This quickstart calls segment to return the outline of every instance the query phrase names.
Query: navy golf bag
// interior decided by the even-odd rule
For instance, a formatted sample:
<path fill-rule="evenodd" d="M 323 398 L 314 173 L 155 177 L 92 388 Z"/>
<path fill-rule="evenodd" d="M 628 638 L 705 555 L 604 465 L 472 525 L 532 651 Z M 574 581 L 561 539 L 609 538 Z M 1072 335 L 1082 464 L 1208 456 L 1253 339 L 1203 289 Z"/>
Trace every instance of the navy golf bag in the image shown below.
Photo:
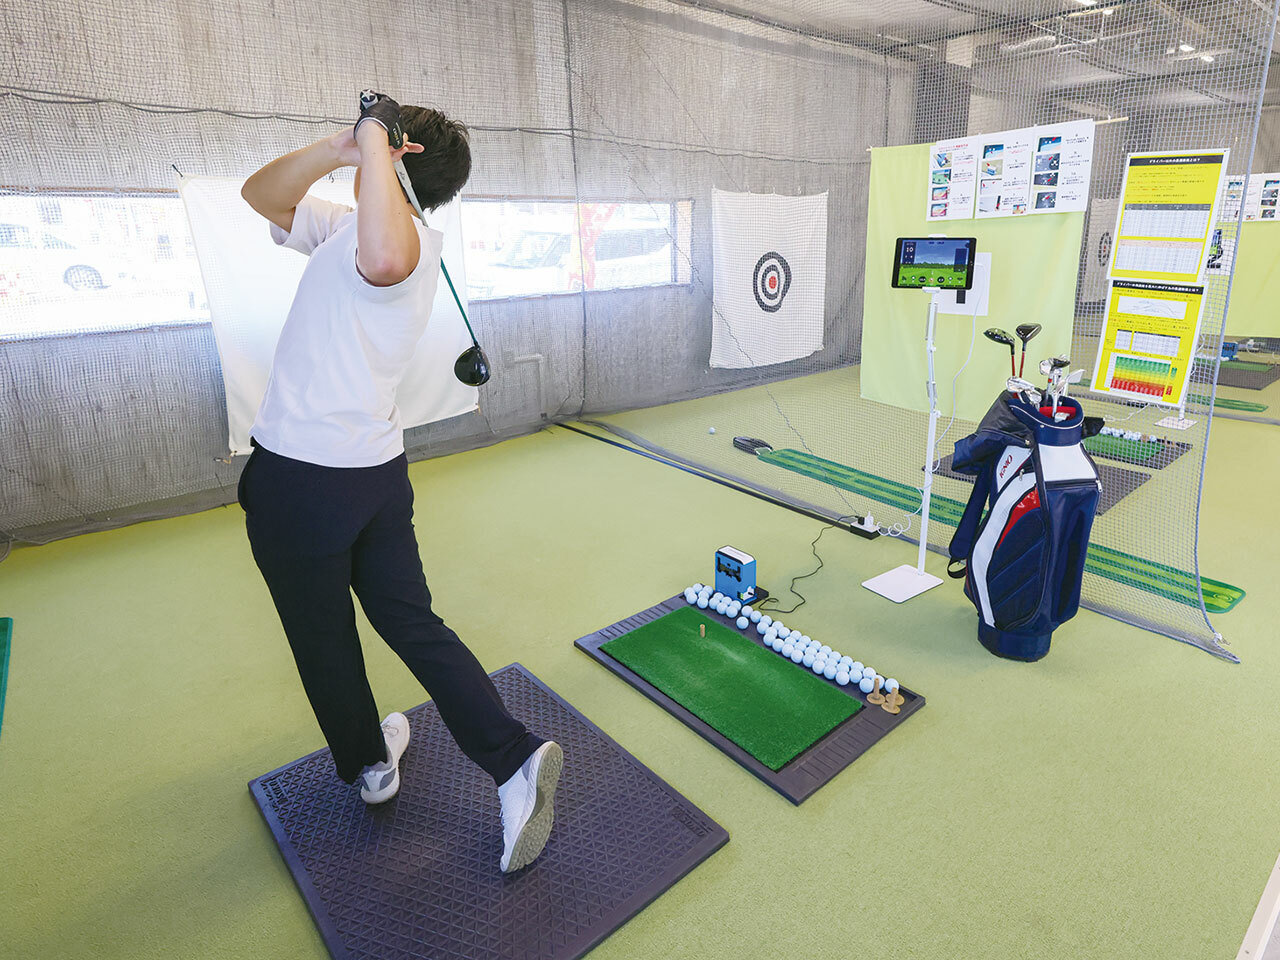
<path fill-rule="evenodd" d="M 977 608 L 979 641 L 996 656 L 1032 662 L 1047 655 L 1053 630 L 1077 612 L 1088 541 L 1101 489 L 1096 466 L 1080 442 L 1101 430 L 1101 418 L 1085 418 L 1078 401 L 1062 397 L 1057 412 L 1067 411 L 1067 418 L 1055 421 L 1048 406 L 1037 408 L 1012 393 L 1003 393 L 988 411 L 975 433 L 956 442 L 951 468 L 958 473 L 975 475 L 974 487 L 950 547 L 950 576 L 965 579 L 964 592 Z"/>

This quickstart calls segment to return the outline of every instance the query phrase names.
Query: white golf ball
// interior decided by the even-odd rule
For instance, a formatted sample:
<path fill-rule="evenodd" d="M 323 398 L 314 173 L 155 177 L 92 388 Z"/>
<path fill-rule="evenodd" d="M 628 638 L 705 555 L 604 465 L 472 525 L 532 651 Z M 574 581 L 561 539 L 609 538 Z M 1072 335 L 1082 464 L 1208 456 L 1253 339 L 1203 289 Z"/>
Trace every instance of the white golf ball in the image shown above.
<path fill-rule="evenodd" d="M 803 643 L 807 645 L 813 642 L 810 637 L 806 635 L 802 635 L 801 639 Z"/>
<path fill-rule="evenodd" d="M 900 687 L 899 681 L 893 678 L 887 678 L 884 683 L 884 689 L 886 693 L 896 692 Z"/>
<path fill-rule="evenodd" d="M 744 605 L 742 608 L 742 613 L 747 616 L 750 617 L 754 611 L 750 605 Z"/>
<path fill-rule="evenodd" d="M 811 667 L 815 661 L 812 653 L 805 652 L 802 656 L 802 662 L 807 667 Z"/>
<path fill-rule="evenodd" d="M 716 428 L 711 426 L 708 430 L 709 435 L 714 435 L 716 432 Z"/>
<path fill-rule="evenodd" d="M 700 583 L 696 583 L 691 587 L 695 593 L 700 593 L 704 589 L 704 585 Z"/>
<path fill-rule="evenodd" d="M 865 666 L 860 662 L 854 661 L 851 665 L 849 672 L 850 672 L 851 677 L 861 677 Z"/>
<path fill-rule="evenodd" d="M 766 641 L 770 642 L 775 638 L 784 639 L 779 637 L 777 633 L 771 629 L 767 629 L 763 635 Z"/>
<path fill-rule="evenodd" d="M 864 693 L 870 693 L 873 689 L 873 680 L 869 677 L 864 677 L 858 682 L 859 689 Z"/>
<path fill-rule="evenodd" d="M 791 660 L 796 663 L 800 663 L 803 659 L 803 653 L 798 649 L 793 649 L 791 656 Z"/>
<path fill-rule="evenodd" d="M 709 604 L 706 598 L 700 596 L 697 601 L 697 606 L 701 609 L 707 609 Z"/>
<path fill-rule="evenodd" d="M 718 591 L 717 591 L 712 594 L 711 601 L 718 603 L 722 599 L 724 599 L 724 594 Z"/>
<path fill-rule="evenodd" d="M 852 658 L 846 656 L 842 656 L 837 660 L 843 667 L 848 668 L 852 666 L 853 662 Z"/>
<path fill-rule="evenodd" d="M 744 617 L 739 617 L 736 621 L 736 626 L 741 630 L 746 630 L 749 625 L 749 620 Z"/>
<path fill-rule="evenodd" d="M 762 621 L 762 614 L 757 610 L 752 609 L 748 615 L 750 619 L 754 623 L 758 623 Z"/>
<path fill-rule="evenodd" d="M 737 601 L 735 600 L 730 602 L 729 607 L 732 616 L 737 617 L 741 611 L 742 605 Z"/>
<path fill-rule="evenodd" d="M 785 641 L 775 635 L 771 640 L 765 642 L 776 652 L 781 652 L 784 645 L 785 645 Z"/>
<path fill-rule="evenodd" d="M 756 626 L 757 633 L 762 636 L 766 633 L 767 627 L 762 623 L 758 623 Z"/>
<path fill-rule="evenodd" d="M 818 675 L 822 675 L 827 667 L 826 661 L 820 658 L 814 660 L 812 667 L 814 673 Z"/>
<path fill-rule="evenodd" d="M 771 628 L 777 629 L 779 636 L 786 638 L 790 638 L 792 632 L 788 627 L 774 623 Z"/>
<path fill-rule="evenodd" d="M 684 597 L 689 604 L 694 604 L 697 600 L 697 594 L 691 590 L 685 590 Z"/>
<path fill-rule="evenodd" d="M 875 669 L 869 666 L 863 668 L 862 674 L 864 678 L 873 678 L 877 675 Z"/>
<path fill-rule="evenodd" d="M 822 645 L 820 649 L 823 654 L 828 654 L 832 653 L 832 648 L 827 645 Z"/>
<path fill-rule="evenodd" d="M 783 656 L 790 657 L 795 649 L 792 644 L 784 642 L 780 651 Z M 771 639 L 778 639 L 775 634 Z"/>
<path fill-rule="evenodd" d="M 876 684 L 879 689 L 883 690 L 885 679 L 884 677 L 877 674 L 873 679 L 874 683 Z"/>
<path fill-rule="evenodd" d="M 838 685 L 843 686 L 848 685 L 850 678 L 848 672 L 843 670 L 840 670 L 835 673 L 835 680 Z"/>
<path fill-rule="evenodd" d="M 832 680 L 836 678 L 838 673 L 836 666 L 828 662 L 823 672 L 824 679 Z"/>
<path fill-rule="evenodd" d="M 771 625 L 774 621 L 770 616 L 766 615 L 762 615 L 760 622 L 764 624 L 767 627 Z"/>

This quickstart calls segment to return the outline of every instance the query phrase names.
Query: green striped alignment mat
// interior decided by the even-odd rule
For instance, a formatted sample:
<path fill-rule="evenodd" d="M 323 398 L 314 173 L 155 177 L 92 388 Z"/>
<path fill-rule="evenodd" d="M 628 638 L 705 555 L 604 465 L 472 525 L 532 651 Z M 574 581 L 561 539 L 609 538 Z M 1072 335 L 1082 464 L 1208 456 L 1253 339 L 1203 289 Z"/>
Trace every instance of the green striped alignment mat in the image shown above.
<path fill-rule="evenodd" d="M 919 488 L 884 478 L 796 450 L 788 449 L 762 450 L 757 455 L 761 460 L 820 481 L 887 504 L 909 513 L 919 511 L 921 499 Z M 1195 575 L 1183 570 L 1091 543 L 1085 565 L 1087 572 L 1193 607 L 1199 607 Z M 1241 588 L 1201 576 L 1200 583 L 1207 611 L 1222 614 L 1235 606 L 1246 594 Z M 965 503 L 934 493 L 930 501 L 930 520 L 954 527 L 959 525 Z"/>
<path fill-rule="evenodd" d="M 1083 447 L 1091 454 L 1146 464 L 1156 460 L 1163 451 L 1163 446 L 1159 441 L 1133 440 L 1106 434 L 1099 434 L 1083 440 Z"/>
<path fill-rule="evenodd" d="M 4 708 L 13 625 L 13 620 L 9 618 L 0 618 L 0 726 L 2 728 Z"/>
<path fill-rule="evenodd" d="M 860 709 L 863 704 L 785 658 L 777 656 L 694 607 L 682 607 L 600 646 L 604 651 L 775 772 Z"/>
<path fill-rule="evenodd" d="M 1217 397 L 1214 402 L 1215 409 L 1220 409 L 1244 412 L 1262 413 L 1268 409 L 1268 405 L 1252 401 L 1240 400 L 1222 397 Z M 1187 398 L 1190 402 L 1204 406 L 1208 406 L 1210 402 L 1209 395 L 1190 393 Z"/>

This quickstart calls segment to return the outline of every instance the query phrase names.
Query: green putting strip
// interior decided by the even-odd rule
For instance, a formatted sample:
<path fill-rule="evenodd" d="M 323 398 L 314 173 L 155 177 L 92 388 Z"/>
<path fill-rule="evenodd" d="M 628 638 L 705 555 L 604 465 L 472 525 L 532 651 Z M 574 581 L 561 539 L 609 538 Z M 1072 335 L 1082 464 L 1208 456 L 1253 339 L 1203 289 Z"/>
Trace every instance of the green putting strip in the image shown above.
<path fill-rule="evenodd" d="M 12 618 L 0 618 L 0 726 L 2 726 L 6 691 L 13 622 Z"/>
<path fill-rule="evenodd" d="M 860 709 L 862 704 L 800 666 L 758 646 L 734 630 L 710 618 L 695 607 L 683 607 L 607 643 L 600 648 L 775 772 Z M 700 637 L 699 626 L 706 626 L 706 638 Z"/>
<path fill-rule="evenodd" d="M 1268 405 L 1252 401 L 1239 400 L 1221 397 L 1217 397 L 1214 403 L 1215 408 L 1245 412 L 1262 413 L 1268 409 Z M 1211 398 L 1207 395 L 1193 393 L 1188 395 L 1188 399 L 1192 402 L 1204 406 L 1208 406 Z"/>
<path fill-rule="evenodd" d="M 1267 372 L 1272 365 L 1264 362 L 1233 359 L 1220 361 L 1220 369 L 1235 370 L 1249 372 Z M 1197 358 L 1195 363 L 1200 366 L 1209 366 L 1214 361 Z"/>
<path fill-rule="evenodd" d="M 1109 435 L 1099 434 L 1083 440 L 1083 447 L 1091 454 L 1102 455 L 1144 463 L 1156 460 L 1162 450 L 1162 444 L 1157 441 L 1142 440 L 1138 441 Z"/>
<path fill-rule="evenodd" d="M 761 460 L 878 501 L 908 512 L 918 511 L 920 504 L 920 491 L 912 486 L 883 478 L 796 450 L 762 450 L 757 454 Z M 1087 572 L 1196 608 L 1200 605 L 1195 576 L 1187 571 L 1125 553 L 1091 542 L 1085 564 Z M 1246 594 L 1241 588 L 1201 576 L 1200 583 L 1206 609 L 1212 613 L 1223 613 L 1235 606 Z M 954 527 L 959 524 L 965 505 L 959 501 L 934 494 L 931 498 L 930 519 Z"/>

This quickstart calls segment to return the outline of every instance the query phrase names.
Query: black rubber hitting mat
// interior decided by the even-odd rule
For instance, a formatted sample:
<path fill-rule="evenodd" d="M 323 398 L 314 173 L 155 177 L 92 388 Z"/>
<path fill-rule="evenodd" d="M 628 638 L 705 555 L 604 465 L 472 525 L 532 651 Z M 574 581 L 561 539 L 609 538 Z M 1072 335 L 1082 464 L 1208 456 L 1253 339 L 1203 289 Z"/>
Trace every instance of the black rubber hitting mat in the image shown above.
<path fill-rule="evenodd" d="M 556 822 L 543 855 L 524 871 L 503 876 L 498 865 L 502 847 L 499 807 L 493 781 L 462 756 L 430 702 L 408 711 L 412 738 L 400 766 L 402 785 L 396 798 L 379 807 L 366 807 L 355 789 L 336 778 L 327 748 L 249 782 L 249 786 L 332 956 L 341 960 L 490 960 L 558 960 L 583 956 L 726 842 L 727 832 L 643 765 L 518 663 L 491 675 L 509 708 L 535 731 L 562 744 L 565 768 L 556 797 Z"/>
<path fill-rule="evenodd" d="M 1258 390 L 1263 389 L 1280 378 L 1280 365 L 1260 361 L 1242 360 L 1223 361 L 1219 365 L 1217 381 L 1218 385 L 1223 386 Z M 1213 379 L 1213 362 L 1202 362 L 1198 361 L 1193 368 L 1191 379 L 1195 382 L 1208 383 Z"/>
<path fill-rule="evenodd" d="M 1102 489 L 1096 513 L 1102 515 L 1143 484 L 1150 478 L 1150 474 L 1113 467 L 1106 464 L 1096 464 L 1102 485 Z M 974 477 L 953 472 L 950 468 L 951 455 L 942 458 L 936 473 L 968 483 L 974 483 Z"/>
<path fill-rule="evenodd" d="M 867 695 L 860 692 L 856 686 L 832 687 L 863 703 L 864 707 L 775 772 L 657 688 L 600 649 L 604 644 L 686 605 L 684 597 L 679 595 L 575 641 L 575 646 L 659 705 L 753 774 L 794 803 L 798 805 L 827 783 L 887 734 L 925 705 L 924 697 L 901 686 L 898 692 L 905 698 L 898 714 L 890 714 L 877 705 L 867 703 Z M 760 636 L 752 629 L 742 635 L 761 646 Z"/>

